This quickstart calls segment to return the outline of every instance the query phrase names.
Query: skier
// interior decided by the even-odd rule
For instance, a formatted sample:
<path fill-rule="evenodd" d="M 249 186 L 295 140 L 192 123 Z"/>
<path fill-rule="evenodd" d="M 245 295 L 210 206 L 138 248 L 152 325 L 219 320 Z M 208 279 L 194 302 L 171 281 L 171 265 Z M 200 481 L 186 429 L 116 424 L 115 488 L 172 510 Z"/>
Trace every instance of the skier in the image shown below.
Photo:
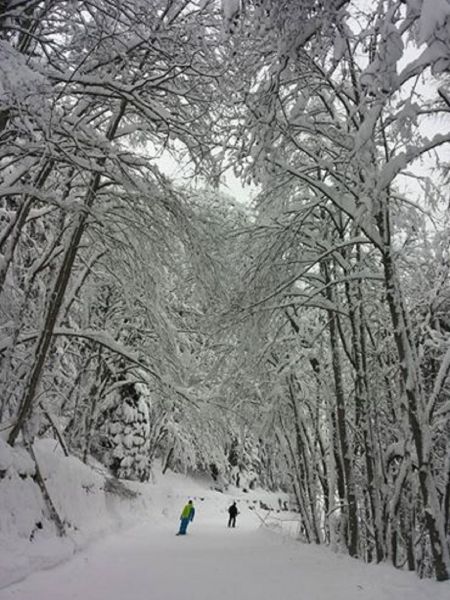
<path fill-rule="evenodd" d="M 232 527 L 234 528 L 236 524 L 236 518 L 239 513 L 238 509 L 237 508 L 235 500 L 232 505 L 228 508 L 229 518 L 228 523 L 228 527 Z"/>
<path fill-rule="evenodd" d="M 183 508 L 180 518 L 180 525 L 179 532 L 175 535 L 185 535 L 186 533 L 187 527 L 190 521 L 193 521 L 195 514 L 195 509 L 192 500 L 189 500 L 187 504 Z"/>

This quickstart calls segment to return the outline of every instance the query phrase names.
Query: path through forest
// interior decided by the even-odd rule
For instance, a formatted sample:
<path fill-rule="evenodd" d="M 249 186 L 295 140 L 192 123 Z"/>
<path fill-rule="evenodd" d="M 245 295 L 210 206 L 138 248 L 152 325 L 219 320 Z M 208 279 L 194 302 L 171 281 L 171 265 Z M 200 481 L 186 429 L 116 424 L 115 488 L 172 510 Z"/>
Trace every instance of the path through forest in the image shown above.
<path fill-rule="evenodd" d="M 270 600 L 399 600 L 445 600 L 450 587 L 430 581 L 421 581 L 413 574 L 396 571 L 387 565 L 369 566 L 342 555 L 336 555 L 324 548 L 304 545 L 279 533 L 261 528 L 249 509 L 239 517 L 238 527 L 234 530 L 227 528 L 224 522 L 225 514 L 208 517 L 197 509 L 197 517 L 186 537 L 175 537 L 176 524 L 169 521 L 143 524 L 128 531 L 113 535 L 95 544 L 68 562 L 50 570 L 38 572 L 21 582 L 0 591 L 0 600 Z"/>

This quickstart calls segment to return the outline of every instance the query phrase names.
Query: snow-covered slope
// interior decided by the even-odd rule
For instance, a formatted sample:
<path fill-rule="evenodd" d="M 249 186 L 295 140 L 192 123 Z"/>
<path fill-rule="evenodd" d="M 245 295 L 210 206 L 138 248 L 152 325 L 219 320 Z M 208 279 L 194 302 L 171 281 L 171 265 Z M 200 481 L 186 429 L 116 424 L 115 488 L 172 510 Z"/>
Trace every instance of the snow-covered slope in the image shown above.
<path fill-rule="evenodd" d="M 152 483 L 125 482 L 127 488 L 137 493 L 135 498 L 126 497 L 120 489 L 113 490 L 106 482 L 107 474 L 101 466 L 89 467 L 73 456 L 66 457 L 53 439 L 40 440 L 35 443 L 36 458 L 55 507 L 66 527 L 68 535 L 63 538 L 57 536 L 56 528 L 50 520 L 42 495 L 34 479 L 35 467 L 27 452 L 20 448 L 12 449 L 0 438 L 0 588 L 19 580 L 36 570 L 49 567 L 67 559 L 90 543 L 118 530 L 122 531 L 138 523 L 169 523 L 172 528 L 177 527 L 180 510 L 189 497 L 205 507 L 201 512 L 203 521 L 225 520 L 230 497 L 212 489 L 213 481 L 206 479 L 196 479 L 168 472 L 163 476 L 156 464 Z M 271 506 L 276 511 L 287 498 L 284 494 L 276 495 L 260 490 L 246 493 L 236 489 L 229 491 L 242 505 L 252 507 L 250 512 L 256 522 L 268 514 L 261 506 Z"/>
<path fill-rule="evenodd" d="M 104 474 L 87 467 L 74 458 L 64 457 L 51 441 L 43 441 L 36 446 L 36 453 L 45 473 L 47 486 L 62 517 L 71 524 L 67 540 L 57 540 L 53 529 L 44 517 L 45 508 L 32 481 L 16 474 L 33 468 L 23 453 L 0 446 L 2 478 L 0 482 L 1 522 L 1 545 L 0 600 L 177 600 L 328 600 L 447 600 L 450 595 L 450 582 L 439 584 L 433 581 L 420 581 L 415 574 L 397 571 L 388 565 L 367 565 L 343 555 L 334 554 L 326 548 L 302 544 L 295 540 L 295 514 L 279 510 L 286 497 L 257 490 L 246 493 L 233 488 L 224 493 L 211 489 L 211 481 L 155 472 L 153 483 L 129 485 L 141 493 L 133 500 L 104 490 Z M 196 516 L 185 537 L 175 537 L 180 510 L 189 497 L 196 505 Z M 237 500 L 239 511 L 236 529 L 227 529 L 227 508 L 232 500 Z M 28 532 L 37 518 L 43 519 L 43 528 L 35 531 L 30 542 Z M 39 570 L 58 562 L 64 562 L 53 569 Z"/>

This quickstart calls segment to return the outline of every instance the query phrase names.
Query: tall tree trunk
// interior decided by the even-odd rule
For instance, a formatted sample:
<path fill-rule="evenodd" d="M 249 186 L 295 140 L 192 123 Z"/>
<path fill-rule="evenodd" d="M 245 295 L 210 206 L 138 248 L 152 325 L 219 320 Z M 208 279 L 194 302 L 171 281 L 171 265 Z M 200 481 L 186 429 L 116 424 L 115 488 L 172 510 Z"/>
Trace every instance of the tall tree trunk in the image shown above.
<path fill-rule="evenodd" d="M 360 281 L 354 282 L 346 278 L 345 288 L 351 332 L 352 362 L 355 372 L 355 430 L 362 440 L 361 449 L 364 455 L 367 492 L 370 510 L 366 515 L 372 517 L 366 525 L 371 525 L 374 532 L 374 538 L 377 562 L 381 562 L 384 557 L 382 539 L 382 530 L 380 530 L 380 510 L 375 483 L 375 473 L 373 453 L 369 431 L 370 408 L 369 389 L 367 381 L 366 340 L 366 328 L 363 309 L 363 299 Z M 356 246 L 356 264 L 360 265 L 360 247 Z M 346 248 L 342 251 L 347 264 L 351 259 Z M 350 278 L 351 272 L 346 270 L 344 274 Z M 356 231 L 355 236 L 360 232 Z"/>
<path fill-rule="evenodd" d="M 388 195 L 382 204 L 382 208 L 377 215 L 377 224 L 384 243 L 382 258 L 386 296 L 394 331 L 394 338 L 397 349 L 400 371 L 403 384 L 409 426 L 417 457 L 419 485 L 423 507 L 425 524 L 429 538 L 436 578 L 439 582 L 450 578 L 450 559 L 443 518 L 443 512 L 440 507 L 436 483 L 433 470 L 431 446 L 432 434 L 425 407 L 421 382 L 421 375 L 415 348 L 406 314 L 406 310 L 391 248 Z"/>
<path fill-rule="evenodd" d="M 431 430 L 424 410 L 420 387 L 420 376 L 415 356 L 415 352 L 405 320 L 405 312 L 392 261 L 390 254 L 383 256 L 387 290 L 387 296 L 394 328 L 394 337 L 396 342 L 407 405 L 407 414 L 418 462 L 418 475 L 422 500 L 424 508 L 424 517 L 427 530 L 429 536 L 435 571 L 437 580 L 442 581 L 449 579 L 450 574 L 449 567 L 450 559 L 443 521 L 432 464 L 431 443 Z"/>
<path fill-rule="evenodd" d="M 48 304 L 43 326 L 37 341 L 34 353 L 35 357 L 29 374 L 27 383 L 16 421 L 8 437 L 8 443 L 13 446 L 20 431 L 31 411 L 36 393 L 42 374 L 46 359 L 51 343 L 53 333 L 68 285 L 80 242 L 84 232 L 89 210 L 93 205 L 101 180 L 101 174 L 97 172 L 91 177 L 85 199 L 84 209 L 80 214 L 74 226 L 68 246 L 64 254 Z M 109 141 L 113 139 L 126 108 L 127 102 L 122 100 L 116 114 L 112 115 L 106 137 Z M 104 164 L 106 159 L 104 158 L 99 162 Z"/>
<path fill-rule="evenodd" d="M 320 544 L 320 536 L 317 521 L 315 502 L 315 498 L 312 493 L 312 486 L 311 481 L 312 477 L 311 470 L 311 456 L 306 446 L 305 433 L 302 427 L 301 419 L 298 408 L 295 396 L 293 379 L 291 375 L 288 385 L 291 406 L 294 414 L 294 424 L 296 435 L 296 441 L 298 457 L 300 468 L 300 482 L 305 508 L 309 506 L 308 515 L 308 520 L 310 524 L 311 535 L 316 544 Z"/>
<path fill-rule="evenodd" d="M 291 438 L 280 415 L 280 425 L 285 437 L 290 458 L 289 462 L 293 465 L 293 471 L 291 475 L 295 497 L 302 519 L 306 540 L 309 544 L 314 537 L 313 530 L 310 520 L 310 516 L 305 506 L 303 488 L 301 468 L 299 461 L 298 451 L 296 452 L 292 444 Z"/>
<path fill-rule="evenodd" d="M 358 556 L 358 533 L 357 506 L 354 488 L 350 450 L 347 433 L 345 398 L 338 338 L 337 318 L 334 310 L 328 309 L 327 311 L 333 374 L 335 387 L 337 435 L 339 447 L 339 461 L 341 462 L 345 481 L 346 505 L 345 509 L 348 525 L 347 545 L 350 556 Z M 333 305 L 335 300 L 332 288 L 330 284 L 331 280 L 328 263 L 321 263 L 322 271 L 325 281 L 326 299 Z"/>

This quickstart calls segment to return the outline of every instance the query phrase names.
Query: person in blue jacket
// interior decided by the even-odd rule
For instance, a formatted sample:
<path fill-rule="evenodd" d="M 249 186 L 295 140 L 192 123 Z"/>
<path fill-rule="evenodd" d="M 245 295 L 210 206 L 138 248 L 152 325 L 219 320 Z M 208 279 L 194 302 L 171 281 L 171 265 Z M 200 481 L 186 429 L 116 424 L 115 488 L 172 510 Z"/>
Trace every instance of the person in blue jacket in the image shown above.
<path fill-rule="evenodd" d="M 180 526 L 179 531 L 176 535 L 185 535 L 189 522 L 193 521 L 195 514 L 195 509 L 192 500 L 189 500 L 183 509 L 180 518 Z"/>

